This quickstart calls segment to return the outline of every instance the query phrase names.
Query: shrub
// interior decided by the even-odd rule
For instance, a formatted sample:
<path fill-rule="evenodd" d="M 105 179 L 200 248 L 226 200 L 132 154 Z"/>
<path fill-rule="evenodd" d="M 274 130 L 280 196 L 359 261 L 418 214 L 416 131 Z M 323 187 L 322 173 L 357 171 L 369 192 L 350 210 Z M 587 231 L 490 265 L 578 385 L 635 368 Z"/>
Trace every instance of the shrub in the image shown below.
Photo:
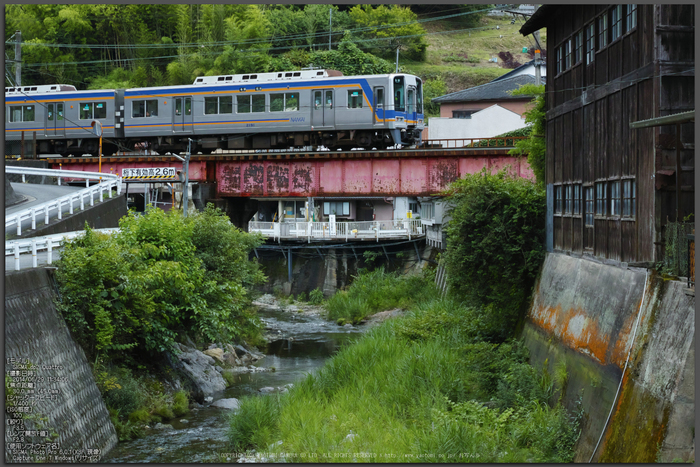
<path fill-rule="evenodd" d="M 544 257 L 545 224 L 544 219 L 546 205 L 544 190 L 528 180 L 516 177 L 504 169 L 493 175 L 484 170 L 480 173 L 470 174 L 452 184 L 448 191 L 448 198 L 451 205 L 451 221 L 447 228 L 447 250 L 444 256 L 451 291 L 466 299 L 471 306 L 485 309 L 481 319 L 487 335 L 493 339 L 502 340 L 511 335 L 513 328 L 526 309 L 534 282 Z"/>
<path fill-rule="evenodd" d="M 241 452 L 252 446 L 267 446 L 274 440 L 273 438 L 278 431 L 277 422 L 280 408 L 278 395 L 271 395 L 267 396 L 259 396 L 245 397 L 241 399 L 238 412 L 230 417 L 229 442 L 234 450 Z"/>
<path fill-rule="evenodd" d="M 309 302 L 313 305 L 320 305 L 323 301 L 323 293 L 320 289 L 316 288 L 310 292 L 309 295 Z"/>
<path fill-rule="evenodd" d="M 189 412 L 189 402 L 187 392 L 180 390 L 174 394 L 173 399 L 173 412 L 175 416 L 183 416 Z"/>

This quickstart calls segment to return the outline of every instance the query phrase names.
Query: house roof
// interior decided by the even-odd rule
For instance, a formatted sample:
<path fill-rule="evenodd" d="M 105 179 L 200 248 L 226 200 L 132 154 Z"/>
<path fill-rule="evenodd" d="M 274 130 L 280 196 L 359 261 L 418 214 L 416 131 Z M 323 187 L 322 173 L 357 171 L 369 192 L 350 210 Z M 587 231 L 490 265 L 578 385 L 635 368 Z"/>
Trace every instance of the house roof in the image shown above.
<path fill-rule="evenodd" d="M 530 100 L 534 96 L 513 96 L 509 92 L 517 89 L 524 84 L 535 84 L 535 77 L 531 75 L 519 75 L 497 81 L 492 81 L 485 84 L 460 91 L 444 95 L 433 99 L 432 102 L 442 103 L 453 102 L 501 100 Z"/>
<path fill-rule="evenodd" d="M 537 10 L 523 25 L 519 31 L 524 37 L 536 31 L 545 27 L 549 19 L 562 5 L 547 4 L 541 6 Z"/>
<path fill-rule="evenodd" d="M 519 66 L 505 74 L 498 77 L 492 80 L 491 82 L 503 80 L 515 75 L 519 74 L 519 72 L 527 68 L 532 67 L 534 68 L 535 59 L 532 59 L 524 64 Z"/>

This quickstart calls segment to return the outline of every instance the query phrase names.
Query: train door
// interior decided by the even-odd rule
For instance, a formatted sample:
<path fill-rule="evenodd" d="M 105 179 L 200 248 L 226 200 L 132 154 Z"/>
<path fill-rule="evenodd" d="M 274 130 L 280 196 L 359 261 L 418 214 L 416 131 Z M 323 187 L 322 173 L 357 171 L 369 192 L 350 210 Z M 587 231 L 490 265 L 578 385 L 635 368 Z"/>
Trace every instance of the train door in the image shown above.
<path fill-rule="evenodd" d="M 45 131 L 45 136 L 65 136 L 65 126 L 64 103 L 60 102 L 51 102 L 46 104 Z"/>
<path fill-rule="evenodd" d="M 313 128 L 331 127 L 335 126 L 335 110 L 334 89 L 321 89 L 312 91 L 312 124 Z"/>
<path fill-rule="evenodd" d="M 385 118 L 384 114 L 385 110 L 385 100 L 384 87 L 375 87 L 373 92 L 374 96 L 374 124 L 385 124 Z"/>
<path fill-rule="evenodd" d="M 183 96 L 174 98 L 173 115 L 173 131 L 181 133 L 192 133 L 193 129 L 192 102 L 192 97 L 187 97 Z"/>

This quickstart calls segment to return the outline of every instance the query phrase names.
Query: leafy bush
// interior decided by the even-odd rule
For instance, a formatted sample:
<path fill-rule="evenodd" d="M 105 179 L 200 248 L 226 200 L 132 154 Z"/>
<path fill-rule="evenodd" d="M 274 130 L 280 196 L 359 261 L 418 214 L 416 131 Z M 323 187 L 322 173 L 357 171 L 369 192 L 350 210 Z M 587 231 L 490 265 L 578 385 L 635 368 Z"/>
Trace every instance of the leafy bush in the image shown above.
<path fill-rule="evenodd" d="M 268 442 L 277 431 L 276 424 L 280 408 L 278 395 L 270 395 L 268 396 L 259 396 L 245 397 L 241 399 L 238 412 L 231 417 L 229 425 L 229 441 L 233 449 L 239 452 L 251 446 L 266 446 Z"/>
<path fill-rule="evenodd" d="M 537 86 L 532 84 L 527 84 L 522 86 L 517 90 L 512 92 L 513 95 L 531 95 L 535 96 L 531 102 L 531 106 L 524 114 L 526 123 L 531 126 L 531 133 L 528 139 L 516 142 L 516 148 L 510 151 L 510 154 L 527 154 L 528 162 L 536 177 L 537 183 L 544 186 L 545 182 L 545 149 L 546 111 L 544 93 L 545 89 L 544 85 Z"/>
<path fill-rule="evenodd" d="M 546 205 L 544 190 L 528 180 L 511 175 L 504 169 L 493 175 L 485 171 L 468 175 L 452 184 L 447 192 L 451 207 L 451 221 L 447 228 L 447 250 L 444 256 L 451 290 L 468 301 L 471 306 L 484 309 L 482 320 L 490 339 L 502 340 L 512 334 L 513 327 L 526 309 L 534 282 L 544 257 L 545 224 L 544 219 Z"/>
<path fill-rule="evenodd" d="M 205 211 L 185 218 L 177 211 L 164 212 L 153 208 L 141 217 L 131 213 L 120 220 L 120 232 L 108 236 L 93 231 L 87 226 L 85 235 L 65 243 L 56 274 L 62 299 L 58 305 L 73 335 L 91 360 L 100 355 L 132 365 L 136 359 L 148 361 L 148 353 L 161 352 L 169 348 L 178 333 L 183 332 L 211 341 L 225 341 L 259 332 L 259 323 L 247 308 L 248 300 L 246 288 L 265 279 L 256 262 L 247 260 L 249 252 L 262 241 L 260 237 L 247 234 L 233 227 L 225 214 L 209 205 Z"/>
<path fill-rule="evenodd" d="M 320 289 L 316 288 L 310 292 L 309 295 L 309 302 L 313 305 L 320 305 L 323 301 L 323 293 Z"/>

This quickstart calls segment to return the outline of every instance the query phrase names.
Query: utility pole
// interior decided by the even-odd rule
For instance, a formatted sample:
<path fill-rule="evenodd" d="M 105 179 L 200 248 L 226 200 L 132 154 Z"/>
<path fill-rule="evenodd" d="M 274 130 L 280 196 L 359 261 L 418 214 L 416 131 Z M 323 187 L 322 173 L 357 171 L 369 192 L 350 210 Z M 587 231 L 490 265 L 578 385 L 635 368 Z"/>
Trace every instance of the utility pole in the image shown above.
<path fill-rule="evenodd" d="M 539 38 L 539 30 L 532 33 L 536 43 L 535 56 L 535 72 L 536 84 L 537 86 L 541 85 L 541 68 L 540 70 L 541 62 L 541 49 L 542 49 Z"/>
<path fill-rule="evenodd" d="M 398 66 L 399 54 L 400 44 L 397 44 L 396 53 L 396 64 L 395 73 L 398 73 Z"/>
<path fill-rule="evenodd" d="M 330 7 L 329 10 L 329 51 L 331 50 L 331 46 L 332 26 L 332 7 Z"/>
<path fill-rule="evenodd" d="M 15 71 L 16 85 L 21 87 L 21 31 L 17 30 L 15 34 Z"/>

